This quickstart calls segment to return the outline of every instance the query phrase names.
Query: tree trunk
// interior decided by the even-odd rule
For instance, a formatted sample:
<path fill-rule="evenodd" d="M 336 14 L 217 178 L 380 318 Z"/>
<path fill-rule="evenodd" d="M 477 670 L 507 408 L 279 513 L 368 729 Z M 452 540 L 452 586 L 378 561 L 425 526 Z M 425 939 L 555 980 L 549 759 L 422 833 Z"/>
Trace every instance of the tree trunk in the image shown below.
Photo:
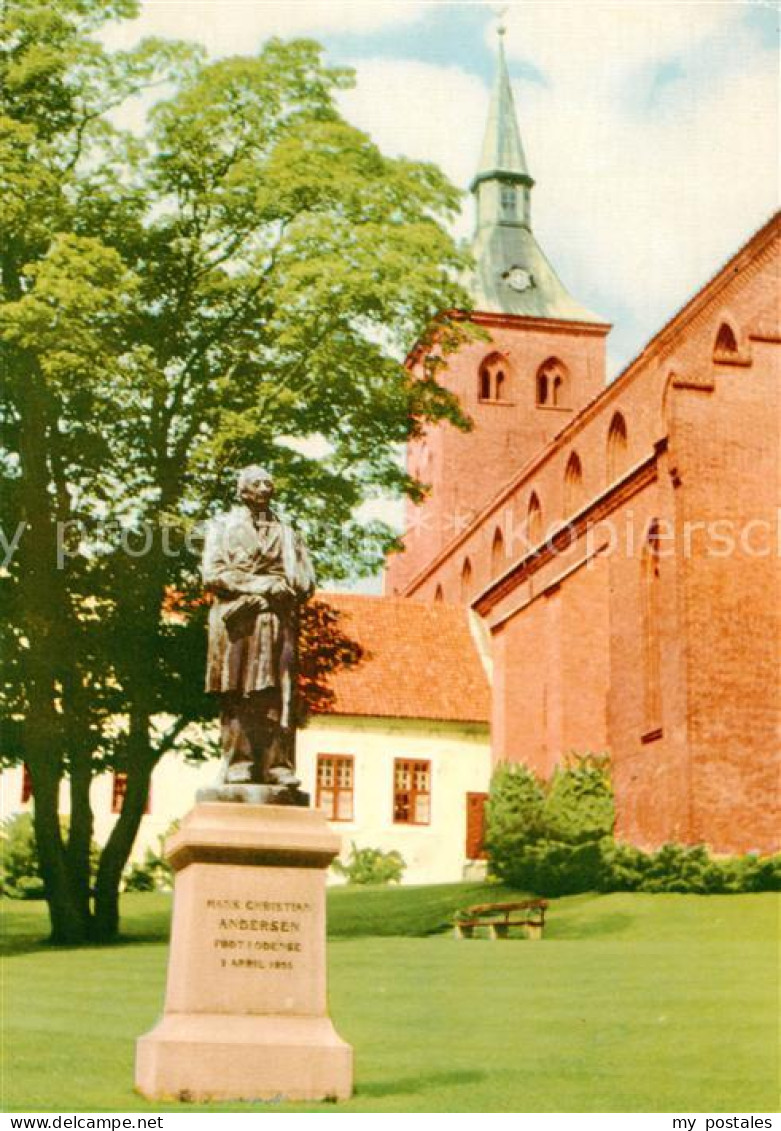
<path fill-rule="evenodd" d="M 143 757 L 134 759 L 128 770 L 126 791 L 120 815 L 101 854 L 95 890 L 94 914 L 92 924 L 92 936 L 96 941 L 109 942 L 117 937 L 119 929 L 119 888 L 123 871 L 128 860 L 144 814 L 149 791 L 151 774 L 156 758 L 147 744 Z"/>
<path fill-rule="evenodd" d="M 62 776 L 66 728 L 64 724 L 62 691 L 73 662 L 73 641 L 68 639 L 70 606 L 66 594 L 62 569 L 58 568 L 58 526 L 50 492 L 51 476 L 48 461 L 52 397 L 36 360 L 22 351 L 16 356 L 19 380 L 15 405 L 19 416 L 19 451 L 22 474 L 21 510 L 26 526 L 19 547 L 20 606 L 28 647 L 23 654 L 23 676 L 28 702 L 23 725 L 23 753 L 32 778 L 34 802 L 34 824 L 39 861 L 49 906 L 52 942 L 73 944 L 87 940 L 89 919 L 88 889 L 78 894 L 78 885 L 74 885 L 63 845 L 58 812 L 59 787 Z"/>
<path fill-rule="evenodd" d="M 81 750 L 75 754 L 71 752 L 70 767 L 70 821 L 66 859 L 71 888 L 80 912 L 88 922 L 91 915 L 91 883 L 90 852 L 93 830 L 93 818 L 89 794 L 92 777 L 90 751 Z"/>
<path fill-rule="evenodd" d="M 30 768 L 33 788 L 34 808 L 34 824 L 40 869 L 44 881 L 51 926 L 51 942 L 61 945 L 73 945 L 85 942 L 89 936 L 89 912 L 85 913 L 83 902 L 75 898 L 62 841 L 58 812 L 59 774 L 50 767 L 32 764 Z"/>

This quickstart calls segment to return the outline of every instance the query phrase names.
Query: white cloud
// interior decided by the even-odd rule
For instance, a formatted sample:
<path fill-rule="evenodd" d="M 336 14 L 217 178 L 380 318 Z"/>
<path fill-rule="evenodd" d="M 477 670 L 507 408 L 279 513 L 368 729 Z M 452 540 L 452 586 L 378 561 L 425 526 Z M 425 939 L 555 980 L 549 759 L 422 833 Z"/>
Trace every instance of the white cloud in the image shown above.
<path fill-rule="evenodd" d="M 739 20 L 746 6 L 721 0 L 590 0 L 546 0 L 511 4 L 505 20 L 507 31 L 505 40 L 508 57 L 527 60 L 554 82 L 566 80 L 593 91 L 594 84 L 609 85 L 630 69 L 694 48 L 709 36 L 719 33 Z M 494 39 L 493 28 L 487 32 Z"/>
<path fill-rule="evenodd" d="M 536 227 L 544 245 L 579 298 L 592 289 L 619 309 L 627 307 L 642 336 L 631 345 L 636 350 L 777 206 L 779 182 L 777 62 L 738 21 L 741 5 L 627 3 L 619 8 L 606 4 L 567 6 L 567 18 L 556 25 L 549 8 L 516 13 L 525 17 L 523 27 L 509 23 L 508 51 L 515 45 L 544 75 L 546 83 L 515 84 L 527 154 L 539 187 L 535 193 Z M 667 86 L 653 88 L 655 65 L 675 61 Z"/>
<path fill-rule="evenodd" d="M 349 120 L 366 131 L 386 154 L 434 162 L 461 188 L 468 184 L 476 168 L 488 105 L 488 92 L 480 79 L 456 67 L 445 67 L 411 61 L 352 59 L 357 75 L 356 87 L 339 95 L 340 109 Z M 471 205 L 470 201 L 465 208 L 459 234 L 465 236 L 471 234 Z"/>
<path fill-rule="evenodd" d="M 625 361 L 778 205 L 778 133 L 777 60 L 744 25 L 745 4 L 649 0 L 544 0 L 511 5 L 507 18 L 506 50 L 516 77 L 519 63 L 530 65 L 543 81 L 515 78 L 514 85 L 525 149 L 537 184 L 533 200 L 534 230 L 575 297 L 603 315 L 620 319 L 612 338 L 615 358 Z M 401 58 L 366 58 L 355 43 L 356 88 L 339 95 L 343 112 L 387 152 L 436 162 L 458 186 L 467 187 L 477 162 L 488 102 L 488 89 L 478 77 L 456 65 L 442 66 Z M 142 19 L 118 34 L 137 38 L 139 33 L 199 38 L 215 54 L 254 51 L 266 36 L 373 31 L 402 24 L 413 38 L 415 21 L 431 4 L 316 1 L 286 3 L 228 0 L 146 0 Z M 472 201 L 467 199 L 457 234 L 468 235 L 472 227 Z"/>
<path fill-rule="evenodd" d="M 139 19 L 113 24 L 101 37 L 110 48 L 126 48 L 144 36 L 157 36 L 197 41 L 205 46 L 212 57 L 256 52 L 264 39 L 273 36 L 289 37 L 336 33 L 362 33 L 378 31 L 392 25 L 414 22 L 428 5 L 414 0 L 302 0 L 145 0 Z"/>
<path fill-rule="evenodd" d="M 514 81 L 522 134 L 534 178 L 533 218 L 538 238 L 576 297 L 607 317 L 624 314 L 613 335 L 613 357 L 624 363 L 778 205 L 778 110 L 776 61 L 739 22 L 740 4 L 530 4 L 509 13 L 508 55 L 518 51 L 545 79 Z M 341 97 L 344 114 L 372 135 L 385 152 L 436 161 L 458 185 L 466 186 L 475 170 L 489 93 L 480 80 L 460 69 L 400 60 L 357 60 L 357 89 Z M 663 88 L 652 85 L 659 63 L 679 60 Z M 471 200 L 465 206 L 459 234 L 471 232 Z"/>

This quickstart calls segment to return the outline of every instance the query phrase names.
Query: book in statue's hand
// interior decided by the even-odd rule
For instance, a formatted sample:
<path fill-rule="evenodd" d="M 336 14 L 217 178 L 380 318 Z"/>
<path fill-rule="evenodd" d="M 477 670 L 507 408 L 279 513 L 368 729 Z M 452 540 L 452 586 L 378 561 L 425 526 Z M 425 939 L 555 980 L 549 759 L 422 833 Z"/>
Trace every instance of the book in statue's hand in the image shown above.
<path fill-rule="evenodd" d="M 253 631 L 257 614 L 268 606 L 266 601 L 259 595 L 245 595 L 238 597 L 227 605 L 222 615 L 229 636 L 232 640 L 248 635 Z"/>

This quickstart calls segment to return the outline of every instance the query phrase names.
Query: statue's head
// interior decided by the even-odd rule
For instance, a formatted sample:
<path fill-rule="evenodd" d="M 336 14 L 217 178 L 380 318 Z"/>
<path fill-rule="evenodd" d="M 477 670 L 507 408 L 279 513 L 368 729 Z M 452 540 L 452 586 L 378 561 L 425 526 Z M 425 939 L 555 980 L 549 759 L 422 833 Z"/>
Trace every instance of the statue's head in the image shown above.
<path fill-rule="evenodd" d="M 266 508 L 274 492 L 274 484 L 271 474 L 264 468 L 257 465 L 251 465 L 240 470 L 237 482 L 237 497 L 248 506 L 255 508 Z"/>

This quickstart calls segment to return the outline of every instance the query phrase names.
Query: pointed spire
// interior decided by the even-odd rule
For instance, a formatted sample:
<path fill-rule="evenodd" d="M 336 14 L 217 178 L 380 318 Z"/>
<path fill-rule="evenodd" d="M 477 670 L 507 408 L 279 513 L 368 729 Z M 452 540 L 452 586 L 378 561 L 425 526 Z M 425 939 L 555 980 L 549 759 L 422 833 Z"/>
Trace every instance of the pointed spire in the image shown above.
<path fill-rule="evenodd" d="M 530 184 L 534 184 L 529 174 L 518 125 L 513 95 L 508 72 L 503 41 L 505 29 L 501 26 L 498 30 L 499 38 L 498 63 L 480 161 L 476 175 L 471 186 L 473 191 L 481 181 L 501 177 L 512 180 L 521 179 Z"/>
<path fill-rule="evenodd" d="M 569 294 L 537 242 L 531 227 L 531 190 L 535 183 L 529 173 L 521 141 L 503 46 L 504 28 L 499 28 L 498 63 L 479 168 L 470 186 L 476 201 L 477 224 L 472 249 L 475 265 L 470 284 L 476 310 L 551 319 L 602 323 L 601 319 L 583 307 Z"/>

